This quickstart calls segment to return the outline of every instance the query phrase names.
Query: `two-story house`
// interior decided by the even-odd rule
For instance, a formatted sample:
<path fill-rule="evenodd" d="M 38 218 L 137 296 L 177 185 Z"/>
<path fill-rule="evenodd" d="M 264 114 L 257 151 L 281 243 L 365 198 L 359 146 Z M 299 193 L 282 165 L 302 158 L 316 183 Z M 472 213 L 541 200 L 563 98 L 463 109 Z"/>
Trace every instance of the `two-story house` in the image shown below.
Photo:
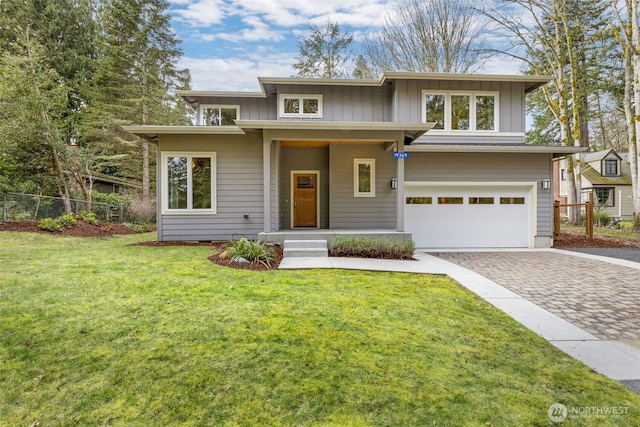
<path fill-rule="evenodd" d="M 417 247 L 548 247 L 552 245 L 553 200 L 551 188 L 552 158 L 581 150 L 574 147 L 525 145 L 525 95 L 549 81 L 549 77 L 455 74 L 386 73 L 378 80 L 361 80 L 282 78 L 259 78 L 261 92 L 211 92 L 183 91 L 178 94 L 197 111 L 197 126 L 129 126 L 125 129 L 157 144 L 158 240 L 225 240 L 240 236 L 280 241 L 284 233 L 315 230 L 331 232 L 348 231 L 357 234 L 385 232 L 414 240 Z"/>

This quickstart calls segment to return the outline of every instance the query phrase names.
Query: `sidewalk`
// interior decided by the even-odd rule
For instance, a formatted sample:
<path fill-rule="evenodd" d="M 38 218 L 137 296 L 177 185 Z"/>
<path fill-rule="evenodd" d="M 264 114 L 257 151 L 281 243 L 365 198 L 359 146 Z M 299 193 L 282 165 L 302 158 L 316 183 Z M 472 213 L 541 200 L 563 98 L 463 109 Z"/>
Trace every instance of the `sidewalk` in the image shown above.
<path fill-rule="evenodd" d="M 415 256 L 417 261 L 378 260 L 351 258 L 284 258 L 279 268 L 288 269 L 331 268 L 447 275 L 484 299 L 571 356 L 581 361 L 596 371 L 612 379 L 620 381 L 640 394 L 640 349 L 617 340 L 607 340 L 601 339 L 535 304 L 487 278 L 470 270 L 417 249 Z M 640 268 L 640 264 L 603 257 L 597 257 L 599 261 Z M 509 252 L 513 257 L 517 253 L 525 257 L 527 253 L 536 253 L 544 250 L 518 250 Z M 583 254 L 561 251 L 579 257 L 584 257 Z"/>

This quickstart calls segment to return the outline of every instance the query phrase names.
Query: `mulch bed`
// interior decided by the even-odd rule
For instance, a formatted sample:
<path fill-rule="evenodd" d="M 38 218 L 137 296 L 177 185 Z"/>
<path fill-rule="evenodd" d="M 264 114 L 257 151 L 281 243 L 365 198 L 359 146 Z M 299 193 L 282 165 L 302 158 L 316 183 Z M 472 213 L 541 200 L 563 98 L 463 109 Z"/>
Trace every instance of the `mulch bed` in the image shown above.
<path fill-rule="evenodd" d="M 263 264 L 254 262 L 248 263 L 239 263 L 227 258 L 221 258 L 220 256 L 224 251 L 224 247 L 227 242 L 215 242 L 211 244 L 216 250 L 214 254 L 208 258 L 212 262 L 219 265 L 234 268 L 261 271 L 277 269 L 281 262 L 283 257 L 283 251 L 280 246 L 274 245 L 273 248 L 275 252 L 276 260 L 270 267 Z"/>
<path fill-rule="evenodd" d="M 0 231 L 26 232 L 43 233 L 65 236 L 84 237 L 107 237 L 115 235 L 124 235 L 137 233 L 131 228 L 121 224 L 103 223 L 96 225 L 92 225 L 82 220 L 77 220 L 76 224 L 71 227 L 63 227 L 61 231 L 54 232 L 43 230 L 38 227 L 38 221 L 13 221 L 0 223 Z"/>
<path fill-rule="evenodd" d="M 559 238 L 554 239 L 554 248 L 635 248 L 640 248 L 640 240 L 616 238 L 603 236 L 594 237 L 592 240 L 588 238 L 585 233 L 580 233 L 562 232 Z"/>

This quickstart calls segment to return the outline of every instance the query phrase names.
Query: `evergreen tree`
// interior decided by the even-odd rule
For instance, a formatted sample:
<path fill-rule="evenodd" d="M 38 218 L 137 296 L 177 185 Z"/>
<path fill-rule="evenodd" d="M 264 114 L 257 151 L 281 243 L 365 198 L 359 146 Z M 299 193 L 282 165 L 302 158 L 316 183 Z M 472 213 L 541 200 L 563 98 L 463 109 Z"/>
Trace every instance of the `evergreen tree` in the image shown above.
<path fill-rule="evenodd" d="M 150 196 L 150 166 L 149 142 L 132 136 L 122 131 L 121 126 L 128 124 L 148 124 L 180 125 L 190 123 L 185 108 L 172 93 L 178 89 L 188 89 L 190 78 L 188 70 L 177 69 L 177 63 L 182 53 L 179 47 L 179 41 L 170 28 L 170 17 L 165 13 L 170 4 L 165 0 L 107 0 L 103 6 L 99 66 L 94 77 L 94 95 L 91 108 L 92 128 L 87 130 L 88 135 L 103 159 L 109 159 L 106 171 L 127 177 L 140 176 L 137 172 L 142 165 L 143 199 L 148 200 Z"/>
<path fill-rule="evenodd" d="M 298 43 L 299 51 L 298 62 L 292 66 L 297 72 L 297 76 L 301 77 L 344 78 L 348 73 L 346 67 L 346 63 L 350 58 L 348 50 L 353 40 L 353 36 L 348 34 L 342 34 L 339 26 L 336 22 L 327 21 L 325 27 L 321 28 L 316 25 L 310 25 L 311 35 L 306 39 Z"/>
<path fill-rule="evenodd" d="M 68 154 L 68 147 L 63 138 L 66 130 L 65 117 L 70 90 L 55 70 L 44 65 L 47 61 L 46 50 L 36 42 L 30 39 L 28 30 L 23 37 L 16 40 L 11 51 L 5 51 L 0 58 L 0 146 L 2 153 L 0 164 L 1 172 L 9 179 L 7 185 L 16 186 L 18 182 L 24 185 L 33 184 L 39 191 L 49 193 L 54 191 L 62 197 L 66 211 L 71 212 L 69 175 L 66 167 Z"/>

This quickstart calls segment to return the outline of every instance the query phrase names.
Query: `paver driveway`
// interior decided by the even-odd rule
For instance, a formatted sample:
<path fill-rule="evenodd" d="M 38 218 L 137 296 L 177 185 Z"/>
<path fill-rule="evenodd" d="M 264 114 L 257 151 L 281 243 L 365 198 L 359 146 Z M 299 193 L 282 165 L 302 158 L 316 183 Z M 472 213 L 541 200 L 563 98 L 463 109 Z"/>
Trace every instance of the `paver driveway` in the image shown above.
<path fill-rule="evenodd" d="M 429 254 L 439 257 L 480 274 L 583 329 L 601 339 L 631 341 L 640 346 L 640 270 L 603 261 L 582 258 L 557 251 L 524 251 L 522 252 L 429 252 Z"/>

